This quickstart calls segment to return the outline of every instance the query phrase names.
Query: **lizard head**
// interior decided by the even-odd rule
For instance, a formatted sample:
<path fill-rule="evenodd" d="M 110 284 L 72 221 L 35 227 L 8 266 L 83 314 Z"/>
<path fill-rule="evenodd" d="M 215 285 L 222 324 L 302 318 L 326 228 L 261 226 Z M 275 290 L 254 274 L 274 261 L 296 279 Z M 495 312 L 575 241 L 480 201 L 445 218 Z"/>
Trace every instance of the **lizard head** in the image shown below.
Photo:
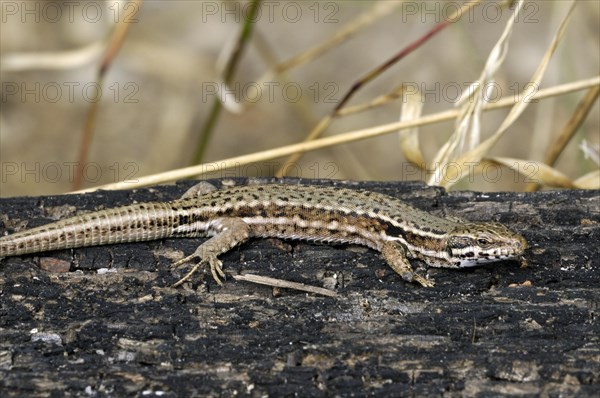
<path fill-rule="evenodd" d="M 456 226 L 448 235 L 446 247 L 450 260 L 456 267 L 461 268 L 474 266 L 489 262 L 520 257 L 527 247 L 527 242 L 522 236 L 510 230 L 501 224 L 492 222 L 480 223 L 472 222 L 467 222 Z"/>

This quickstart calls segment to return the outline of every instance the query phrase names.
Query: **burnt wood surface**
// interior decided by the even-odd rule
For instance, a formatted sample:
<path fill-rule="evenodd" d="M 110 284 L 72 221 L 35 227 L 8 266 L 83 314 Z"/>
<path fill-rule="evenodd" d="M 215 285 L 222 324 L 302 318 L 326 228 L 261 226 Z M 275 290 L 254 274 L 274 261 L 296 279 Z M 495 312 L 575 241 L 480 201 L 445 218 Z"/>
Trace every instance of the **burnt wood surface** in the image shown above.
<path fill-rule="evenodd" d="M 429 289 L 402 281 L 375 251 L 356 246 L 329 246 L 273 239 L 253 240 L 221 256 L 228 275 L 251 273 L 334 289 L 338 297 L 327 297 L 236 281 L 229 277 L 222 288 L 216 285 L 208 272 L 201 272 L 182 288 L 169 288 L 186 270 L 168 267 L 178 257 L 192 252 L 203 239 L 177 239 L 59 251 L 2 260 L 0 264 L 0 395 L 8 397 L 87 396 L 328 396 L 596 396 L 600 395 L 600 193 L 596 191 L 559 191 L 532 193 L 498 193 L 446 192 L 417 183 L 335 183 L 339 185 L 373 190 L 405 199 L 410 204 L 440 216 L 452 215 L 471 220 L 492 220 L 504 223 L 524 235 L 532 247 L 526 252 L 527 268 L 513 260 L 461 271 L 414 266 L 437 283 Z M 147 189 L 62 196 L 0 199 L 0 233 L 40 225 L 81 212 L 145 201 L 177 199 L 193 182 Z M 328 185 L 332 181 L 300 181 Z"/>

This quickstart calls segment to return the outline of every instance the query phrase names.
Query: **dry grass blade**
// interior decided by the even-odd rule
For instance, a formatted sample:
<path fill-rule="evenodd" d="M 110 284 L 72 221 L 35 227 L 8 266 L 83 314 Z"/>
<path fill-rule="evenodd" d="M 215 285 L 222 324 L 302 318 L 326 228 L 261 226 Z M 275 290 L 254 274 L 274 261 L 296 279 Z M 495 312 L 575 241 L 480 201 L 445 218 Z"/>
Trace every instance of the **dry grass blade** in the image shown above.
<path fill-rule="evenodd" d="M 404 89 L 402 86 L 389 93 L 379 97 L 368 103 L 342 109 L 332 115 L 325 116 L 310 132 L 302 142 L 309 142 L 314 140 L 321 136 L 325 130 L 329 127 L 335 118 L 348 115 L 354 113 L 365 111 L 374 107 L 383 105 L 398 98 L 402 95 Z M 275 177 L 280 178 L 284 176 L 288 167 L 295 164 L 301 158 L 301 153 L 294 153 L 289 157 L 274 175 Z"/>
<path fill-rule="evenodd" d="M 568 143 L 577 131 L 587 116 L 597 99 L 600 93 L 600 86 L 596 86 L 591 88 L 590 88 L 586 94 L 579 103 L 573 114 L 549 150 L 544 160 L 545 164 L 553 165 Z"/>
<path fill-rule="evenodd" d="M 136 22 L 135 16 L 139 10 L 142 0 L 133 0 L 130 7 L 134 10 L 132 14 L 126 18 L 119 19 L 117 24 L 108 42 L 108 44 L 98 68 L 96 79 L 97 86 L 102 88 L 105 75 L 117 54 L 119 52 L 133 22 Z M 85 122 L 75 171 L 72 185 L 74 190 L 79 189 L 83 183 L 84 169 L 87 165 L 87 160 L 93 137 L 96 120 L 100 104 L 100 101 L 93 101 L 88 111 Z"/>
<path fill-rule="evenodd" d="M 390 92 L 383 95 L 377 97 L 369 102 L 352 106 L 348 106 L 340 110 L 335 113 L 335 117 L 341 117 L 349 115 L 366 111 L 376 107 L 384 105 L 399 98 L 403 95 L 404 91 L 404 85 L 401 85 Z"/>
<path fill-rule="evenodd" d="M 0 58 L 0 70 L 6 72 L 32 70 L 49 70 L 72 69 L 92 62 L 101 55 L 105 47 L 106 43 L 100 40 L 79 48 L 73 50 L 50 52 L 18 53 L 7 53 Z"/>
<path fill-rule="evenodd" d="M 487 91 L 492 87 L 491 83 L 495 81 L 494 76 L 501 66 L 506 56 L 510 37 L 514 27 L 514 22 L 518 19 L 525 0 L 519 0 L 512 16 L 508 19 L 503 32 L 491 51 L 480 76 L 469 88 L 459 102 L 464 104 L 461 109 L 461 115 L 456 122 L 456 129 L 448 140 L 437 153 L 432 163 L 435 168 L 427 183 L 433 185 L 440 180 L 443 184 L 448 181 L 448 176 L 443 176 L 444 170 L 448 170 L 447 165 L 456 159 L 458 154 L 467 150 L 471 150 L 480 143 L 481 129 L 481 117 L 484 106 L 489 96 Z"/>
<path fill-rule="evenodd" d="M 552 166 L 583 123 L 592 107 L 597 99 L 600 92 L 600 86 L 596 86 L 589 89 L 585 96 L 581 100 L 567 123 L 548 151 L 544 160 L 545 164 Z M 531 192 L 539 189 L 541 185 L 535 184 L 529 184 L 525 190 Z"/>
<path fill-rule="evenodd" d="M 267 39 L 266 35 L 259 30 L 254 33 L 252 43 L 259 58 L 269 67 L 277 64 L 277 52 L 271 45 Z M 290 110 L 299 116 L 303 126 L 307 128 L 316 124 L 318 120 L 313 111 L 313 103 L 311 97 L 301 95 L 297 102 L 292 100 Z M 267 83 L 264 80 L 250 86 L 246 95 L 242 96 L 243 101 L 243 107 L 253 107 L 256 103 L 247 101 L 251 98 L 260 98 L 262 95 L 261 87 L 265 87 Z M 294 85 L 298 82 L 286 72 L 281 72 L 276 76 L 276 80 L 283 87 L 289 87 Z M 234 101 L 228 101 L 229 104 Z"/>
<path fill-rule="evenodd" d="M 572 1 L 568 11 L 562 21 L 558 30 L 537 69 L 533 75 L 530 82 L 522 93 L 518 101 L 511 109 L 499 128 L 495 133 L 472 150 L 462 155 L 457 161 L 457 163 L 461 170 L 461 177 L 450 180 L 445 178 L 441 180 L 441 185 L 448 188 L 455 184 L 462 178 L 467 177 L 469 168 L 467 164 L 477 163 L 483 158 L 527 107 L 532 97 L 539 86 L 550 60 L 566 30 L 576 2 Z"/>
<path fill-rule="evenodd" d="M 293 68 L 309 62 L 350 38 L 361 30 L 365 28 L 378 19 L 390 13 L 402 3 L 399 2 L 376 2 L 372 9 L 362 14 L 356 19 L 348 24 L 327 41 L 291 58 L 275 67 L 270 71 L 263 75 L 259 81 L 258 85 L 263 86 L 265 81 L 269 78 L 272 73 L 276 74 L 279 78 L 286 78 L 285 74 Z M 326 130 L 333 120 L 333 116 L 326 116 L 318 122 L 318 123 L 303 140 L 305 142 L 313 140 L 319 137 Z M 296 153 L 291 155 L 275 173 L 274 177 L 283 177 L 289 165 L 295 164 L 301 158 L 301 153 Z"/>
<path fill-rule="evenodd" d="M 575 184 L 565 175 L 561 172 L 542 162 L 527 160 L 502 157 L 483 158 L 482 163 L 489 162 L 509 168 L 524 177 L 525 181 L 528 182 L 551 187 L 568 188 L 575 188 Z"/>
<path fill-rule="evenodd" d="M 452 23 L 458 21 L 464 15 L 468 14 L 469 10 L 480 2 L 480 0 L 475 0 L 461 5 L 461 7 L 448 16 L 419 38 L 406 46 L 399 52 L 382 64 L 369 71 L 355 82 L 334 109 L 332 113 L 332 118 L 337 115 L 350 99 L 364 86 L 411 53 L 418 49 L 425 43 L 442 30 Z M 277 172 L 277 176 L 283 176 L 282 172 L 290 163 L 297 162 L 300 158 L 301 154 L 295 154 L 286 160 L 281 169 Z M 310 136 L 304 139 L 305 142 L 318 138 L 320 134 L 316 136 L 311 132 Z"/>
<path fill-rule="evenodd" d="M 400 129 L 399 133 L 400 148 L 406 160 L 407 160 L 420 169 L 424 169 L 426 166 L 425 162 L 419 143 L 418 126 L 406 129 Z M 402 107 L 400 120 L 405 122 L 417 119 L 421 116 L 423 105 L 423 99 L 420 91 L 415 93 L 405 95 L 405 101 L 402 102 Z"/>
<path fill-rule="evenodd" d="M 272 72 L 268 72 L 259 80 L 262 82 L 266 81 L 269 77 L 271 73 L 280 74 L 288 71 L 291 69 L 307 63 L 311 61 L 350 38 L 361 30 L 367 27 L 380 18 L 389 14 L 396 8 L 400 6 L 402 2 L 394 2 L 385 1 L 374 3 L 373 7 L 345 26 L 328 40 L 297 55 L 281 63 L 274 68 Z"/>
<path fill-rule="evenodd" d="M 450 110 L 426 116 L 407 122 L 401 121 L 345 133 L 304 143 L 299 143 L 221 160 L 210 163 L 192 166 L 141 177 L 135 180 L 124 181 L 78 191 L 76 193 L 90 192 L 100 189 L 108 190 L 125 189 L 130 189 L 159 184 L 192 177 L 258 162 L 270 160 L 300 152 L 305 152 L 372 138 L 387 134 L 394 133 L 401 129 L 427 125 L 455 119 L 459 114 L 459 110 Z M 569 83 L 541 90 L 534 95 L 530 100 L 537 100 L 589 88 L 600 83 L 600 77 L 595 77 L 590 79 Z M 485 107 L 484 110 L 493 110 L 513 105 L 514 100 L 512 96 L 500 100 Z"/>
<path fill-rule="evenodd" d="M 273 278 L 250 274 L 244 274 L 242 275 L 233 275 L 233 279 L 240 281 L 246 281 L 269 286 L 281 288 L 285 288 L 303 291 L 315 294 L 331 297 L 337 297 L 337 293 L 332 290 L 289 281 Z"/>
<path fill-rule="evenodd" d="M 249 9 L 244 14 L 245 20 L 230 57 L 225 66 L 225 70 L 223 74 L 223 81 L 226 86 L 231 85 L 236 70 L 241 58 L 243 52 L 251 36 L 253 28 L 257 19 L 257 14 L 260 9 L 260 0 L 252 0 L 249 4 Z M 199 138 L 191 164 L 199 164 L 202 160 L 215 128 L 223 105 L 222 99 L 217 96 L 213 102 L 209 115 L 199 133 Z"/>
<path fill-rule="evenodd" d="M 325 116 L 310 132 L 302 142 L 305 143 L 313 141 L 322 135 L 322 134 L 329 126 L 333 121 L 333 116 Z M 298 152 L 290 155 L 289 157 L 283 164 L 275 173 L 274 176 L 278 178 L 282 178 L 285 174 L 289 167 L 295 164 L 300 158 L 302 152 Z"/>
<path fill-rule="evenodd" d="M 575 180 L 573 184 L 580 189 L 600 189 L 600 170 L 596 170 L 585 175 Z"/>
<path fill-rule="evenodd" d="M 361 77 L 356 81 L 338 104 L 334 110 L 336 113 L 345 106 L 348 101 L 354 96 L 359 89 L 385 71 L 390 67 L 407 56 L 420 47 L 434 36 L 452 23 L 457 22 L 463 16 L 468 14 L 469 10 L 478 4 L 481 0 L 475 0 L 461 5 L 461 7 L 446 17 L 423 35 L 406 46 L 399 52 L 382 64 L 378 66 Z"/>

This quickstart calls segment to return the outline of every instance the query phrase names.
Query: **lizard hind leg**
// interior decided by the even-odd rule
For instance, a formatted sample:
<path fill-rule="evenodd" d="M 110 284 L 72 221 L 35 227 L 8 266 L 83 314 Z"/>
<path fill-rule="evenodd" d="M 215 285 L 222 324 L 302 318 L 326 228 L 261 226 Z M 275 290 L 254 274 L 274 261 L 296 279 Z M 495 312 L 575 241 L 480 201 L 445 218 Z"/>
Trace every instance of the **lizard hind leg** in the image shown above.
<path fill-rule="evenodd" d="M 225 274 L 222 269 L 222 263 L 218 258 L 219 255 L 228 251 L 232 248 L 248 240 L 250 236 L 250 227 L 242 220 L 238 218 L 220 218 L 212 221 L 210 226 L 210 230 L 214 235 L 198 247 L 194 253 L 179 260 L 172 265 L 175 267 L 188 262 L 194 258 L 200 258 L 199 262 L 193 266 L 191 270 L 183 277 L 175 283 L 172 287 L 177 287 L 186 281 L 202 266 L 208 263 L 213 278 L 218 285 L 222 285 L 221 279 L 225 279 Z"/>

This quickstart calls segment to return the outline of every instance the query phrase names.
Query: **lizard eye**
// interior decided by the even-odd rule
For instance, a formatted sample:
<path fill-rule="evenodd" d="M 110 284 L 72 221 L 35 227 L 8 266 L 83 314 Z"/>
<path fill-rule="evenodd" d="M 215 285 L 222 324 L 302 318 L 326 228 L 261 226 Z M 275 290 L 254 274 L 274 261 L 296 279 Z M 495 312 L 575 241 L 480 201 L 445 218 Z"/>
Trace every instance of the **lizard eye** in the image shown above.
<path fill-rule="evenodd" d="M 479 238 L 478 240 L 477 238 L 477 243 L 484 246 L 489 244 L 490 243 L 487 239 L 483 238 Z"/>

